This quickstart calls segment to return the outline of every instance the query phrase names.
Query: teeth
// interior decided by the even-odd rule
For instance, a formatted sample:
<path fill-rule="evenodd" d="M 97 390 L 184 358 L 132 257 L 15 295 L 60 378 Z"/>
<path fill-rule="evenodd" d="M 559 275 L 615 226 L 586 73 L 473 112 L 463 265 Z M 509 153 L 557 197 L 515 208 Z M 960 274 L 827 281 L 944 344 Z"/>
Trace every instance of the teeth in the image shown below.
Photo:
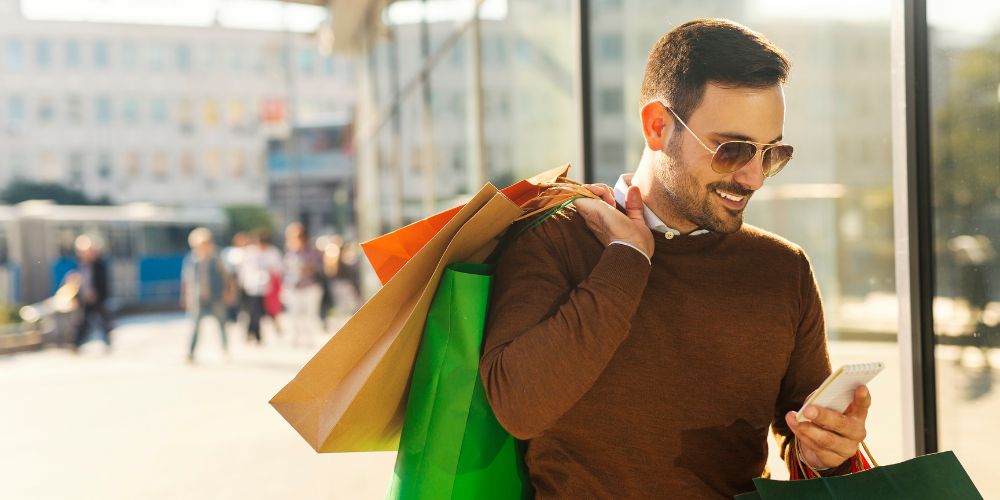
<path fill-rule="evenodd" d="M 720 190 L 716 190 L 717 193 L 724 198 L 735 202 L 739 202 L 745 197 L 741 196 L 738 196 L 727 193 L 724 192 Z"/>

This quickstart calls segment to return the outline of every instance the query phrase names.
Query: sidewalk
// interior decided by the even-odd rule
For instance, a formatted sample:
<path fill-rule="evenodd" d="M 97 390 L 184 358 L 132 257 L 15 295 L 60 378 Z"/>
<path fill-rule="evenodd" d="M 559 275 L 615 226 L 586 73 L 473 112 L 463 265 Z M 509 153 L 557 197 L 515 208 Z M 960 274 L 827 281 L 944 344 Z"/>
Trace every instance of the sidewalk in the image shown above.
<path fill-rule="evenodd" d="M 184 363 L 189 339 L 188 323 L 179 315 L 156 315 L 130 321 L 116 329 L 114 352 L 106 356 L 101 345 L 87 344 L 79 357 L 61 349 L 0 357 L 0 385 L 3 395 L 0 442 L 0 499 L 164 499 L 383 499 L 391 477 L 394 460 L 393 453 L 337 454 L 317 455 L 267 403 L 268 399 L 290 379 L 313 352 L 281 345 L 271 336 L 263 348 L 247 346 L 236 332 L 231 332 L 232 361 L 224 361 L 216 328 L 207 321 L 203 326 L 198 355 L 203 360 L 194 366 Z"/>

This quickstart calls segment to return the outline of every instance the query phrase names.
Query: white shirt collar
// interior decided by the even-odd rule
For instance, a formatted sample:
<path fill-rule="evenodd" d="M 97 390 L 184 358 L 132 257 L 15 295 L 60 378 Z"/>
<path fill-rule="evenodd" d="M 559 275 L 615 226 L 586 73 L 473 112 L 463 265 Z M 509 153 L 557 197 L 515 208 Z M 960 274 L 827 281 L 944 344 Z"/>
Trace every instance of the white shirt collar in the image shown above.
<path fill-rule="evenodd" d="M 678 230 L 671 228 L 664 223 L 645 203 L 643 207 L 644 215 L 644 219 L 647 225 L 651 230 L 662 233 L 668 233 L 677 236 L 681 234 Z M 622 174 L 614 187 L 614 194 L 616 201 L 620 206 L 625 207 L 626 203 L 627 190 L 630 187 L 633 174 Z M 692 236 L 710 233 L 704 229 L 698 229 L 689 234 Z"/>

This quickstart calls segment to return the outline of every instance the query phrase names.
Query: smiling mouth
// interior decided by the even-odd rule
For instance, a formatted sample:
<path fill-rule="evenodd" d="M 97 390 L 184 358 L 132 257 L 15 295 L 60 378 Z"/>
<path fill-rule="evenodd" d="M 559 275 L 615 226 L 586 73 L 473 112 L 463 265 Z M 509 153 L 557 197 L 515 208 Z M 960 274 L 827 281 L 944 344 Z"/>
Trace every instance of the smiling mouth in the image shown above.
<path fill-rule="evenodd" d="M 742 196 L 736 195 L 717 189 L 716 192 L 718 195 L 724 199 L 731 201 L 735 203 L 741 203 L 747 196 Z"/>

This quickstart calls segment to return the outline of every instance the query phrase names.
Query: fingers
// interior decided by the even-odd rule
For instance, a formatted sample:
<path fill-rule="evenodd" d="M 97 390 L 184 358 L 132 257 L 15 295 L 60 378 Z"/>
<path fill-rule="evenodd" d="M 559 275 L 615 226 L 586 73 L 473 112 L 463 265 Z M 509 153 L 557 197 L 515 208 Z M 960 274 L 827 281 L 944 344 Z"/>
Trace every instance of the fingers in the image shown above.
<path fill-rule="evenodd" d="M 631 219 L 645 224 L 644 211 L 644 206 L 639 188 L 636 186 L 630 186 L 627 192 L 625 211 L 627 216 Z"/>
<path fill-rule="evenodd" d="M 606 184 L 586 184 L 585 187 L 593 193 L 601 198 L 604 202 L 613 207 L 617 206 L 614 196 L 612 188 Z"/>
<path fill-rule="evenodd" d="M 819 455 L 833 453 L 839 460 L 827 460 L 828 456 L 823 459 L 824 464 L 838 465 L 855 453 L 860 440 L 849 438 L 809 422 L 796 422 L 795 417 L 795 412 L 789 412 L 786 416 L 786 422 L 792 431 L 801 442 L 809 447 Z"/>
<path fill-rule="evenodd" d="M 871 396 L 867 386 L 863 385 L 855 389 L 854 399 L 845 414 L 851 417 L 859 418 L 863 421 L 866 420 L 871 403 Z"/>

